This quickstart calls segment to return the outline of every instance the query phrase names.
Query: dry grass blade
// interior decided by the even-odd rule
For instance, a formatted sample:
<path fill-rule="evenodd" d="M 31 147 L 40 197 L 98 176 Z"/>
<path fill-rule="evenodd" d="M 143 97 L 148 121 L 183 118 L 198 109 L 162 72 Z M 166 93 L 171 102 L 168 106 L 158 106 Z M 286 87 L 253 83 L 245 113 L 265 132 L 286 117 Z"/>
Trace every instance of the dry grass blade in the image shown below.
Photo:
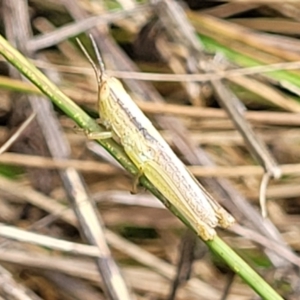
<path fill-rule="evenodd" d="M 32 113 L 24 122 L 18 129 L 9 139 L 9 140 L 5 142 L 5 144 L 1 146 L 0 150 L 0 154 L 1 154 L 8 150 L 11 146 L 18 138 L 22 133 L 22 132 L 26 130 L 27 126 L 28 127 L 35 117 L 36 114 L 34 113 Z"/>

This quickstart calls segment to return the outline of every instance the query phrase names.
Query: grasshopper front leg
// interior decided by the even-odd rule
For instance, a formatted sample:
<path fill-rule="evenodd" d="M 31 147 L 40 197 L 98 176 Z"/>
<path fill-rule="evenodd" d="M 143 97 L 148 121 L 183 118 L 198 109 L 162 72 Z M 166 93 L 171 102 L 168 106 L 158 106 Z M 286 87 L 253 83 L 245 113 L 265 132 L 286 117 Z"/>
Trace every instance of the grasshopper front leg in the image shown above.
<path fill-rule="evenodd" d="M 101 132 L 90 132 L 86 133 L 87 138 L 92 140 L 103 139 L 107 139 L 112 138 L 113 135 L 111 131 L 105 131 Z"/>
<path fill-rule="evenodd" d="M 99 140 L 112 138 L 113 136 L 113 132 L 108 130 L 107 131 L 97 132 L 85 132 L 86 136 L 89 138 L 87 139 L 95 140 L 99 139 Z M 111 129 L 110 126 L 105 126 L 104 122 L 99 118 L 95 120 L 97 123 L 103 126 L 107 129 Z"/>
<path fill-rule="evenodd" d="M 74 130 L 79 133 L 84 133 L 87 137 L 87 138 L 92 140 L 103 139 L 107 139 L 112 138 L 113 135 L 111 131 L 95 132 L 90 132 L 87 130 L 86 129 L 78 128 L 75 127 Z"/>

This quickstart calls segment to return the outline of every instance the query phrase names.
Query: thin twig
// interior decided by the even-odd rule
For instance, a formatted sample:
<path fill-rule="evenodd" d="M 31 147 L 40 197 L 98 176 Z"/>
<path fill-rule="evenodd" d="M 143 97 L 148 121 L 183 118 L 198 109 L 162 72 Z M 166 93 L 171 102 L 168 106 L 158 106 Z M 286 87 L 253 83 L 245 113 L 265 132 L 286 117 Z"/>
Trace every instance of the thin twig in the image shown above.
<path fill-rule="evenodd" d="M 1 154 L 8 150 L 12 145 L 21 135 L 30 124 L 32 122 L 36 115 L 36 113 L 32 112 L 31 114 L 23 123 L 17 130 L 9 139 L 9 140 L 5 142 L 5 144 L 1 146 L 0 150 L 0 154 Z"/>

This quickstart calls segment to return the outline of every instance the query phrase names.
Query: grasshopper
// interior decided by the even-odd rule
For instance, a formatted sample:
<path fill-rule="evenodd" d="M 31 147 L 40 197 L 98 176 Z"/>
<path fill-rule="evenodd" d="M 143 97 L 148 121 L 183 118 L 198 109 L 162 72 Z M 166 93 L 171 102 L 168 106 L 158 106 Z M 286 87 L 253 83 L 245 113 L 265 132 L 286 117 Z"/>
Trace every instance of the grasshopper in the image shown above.
<path fill-rule="evenodd" d="M 91 64 L 96 74 L 98 83 L 98 107 L 101 124 L 109 131 L 102 133 L 91 133 L 89 137 L 93 139 L 107 138 L 111 137 L 119 141 L 128 156 L 139 170 L 139 175 L 136 179 L 136 184 L 140 175 L 144 175 L 159 191 L 179 212 L 192 226 L 203 240 L 212 240 L 216 234 L 214 227 L 219 225 L 225 228 L 229 226 L 234 222 L 234 218 L 217 203 L 205 190 L 188 170 L 175 154 L 150 121 L 137 106 L 124 88 L 120 81 L 113 77 L 109 77 L 105 72 L 102 60 L 94 39 L 91 37 L 92 42 L 96 53 L 99 64 L 99 69 L 95 64 L 79 40 L 77 40 L 82 50 Z"/>

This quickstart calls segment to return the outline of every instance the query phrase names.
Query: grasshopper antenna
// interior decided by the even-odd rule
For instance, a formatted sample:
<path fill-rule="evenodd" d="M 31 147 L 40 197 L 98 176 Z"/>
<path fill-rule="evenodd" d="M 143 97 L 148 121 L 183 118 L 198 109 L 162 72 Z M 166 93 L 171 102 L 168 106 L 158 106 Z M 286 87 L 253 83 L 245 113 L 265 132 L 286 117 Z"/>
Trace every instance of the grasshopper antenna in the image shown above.
<path fill-rule="evenodd" d="M 99 49 L 97 46 L 96 42 L 93 36 L 92 35 L 91 33 L 89 36 L 93 46 L 98 62 L 100 71 L 100 78 L 102 82 L 102 78 L 105 72 L 105 68 L 103 60 L 100 54 Z"/>
<path fill-rule="evenodd" d="M 99 84 L 101 83 L 102 79 L 103 72 L 100 65 L 100 73 L 99 70 L 89 54 L 88 53 L 86 49 L 78 38 L 76 38 L 76 40 L 79 46 L 86 57 L 91 65 L 95 73 L 98 83 Z M 94 43 L 93 46 L 94 48 Z"/>

